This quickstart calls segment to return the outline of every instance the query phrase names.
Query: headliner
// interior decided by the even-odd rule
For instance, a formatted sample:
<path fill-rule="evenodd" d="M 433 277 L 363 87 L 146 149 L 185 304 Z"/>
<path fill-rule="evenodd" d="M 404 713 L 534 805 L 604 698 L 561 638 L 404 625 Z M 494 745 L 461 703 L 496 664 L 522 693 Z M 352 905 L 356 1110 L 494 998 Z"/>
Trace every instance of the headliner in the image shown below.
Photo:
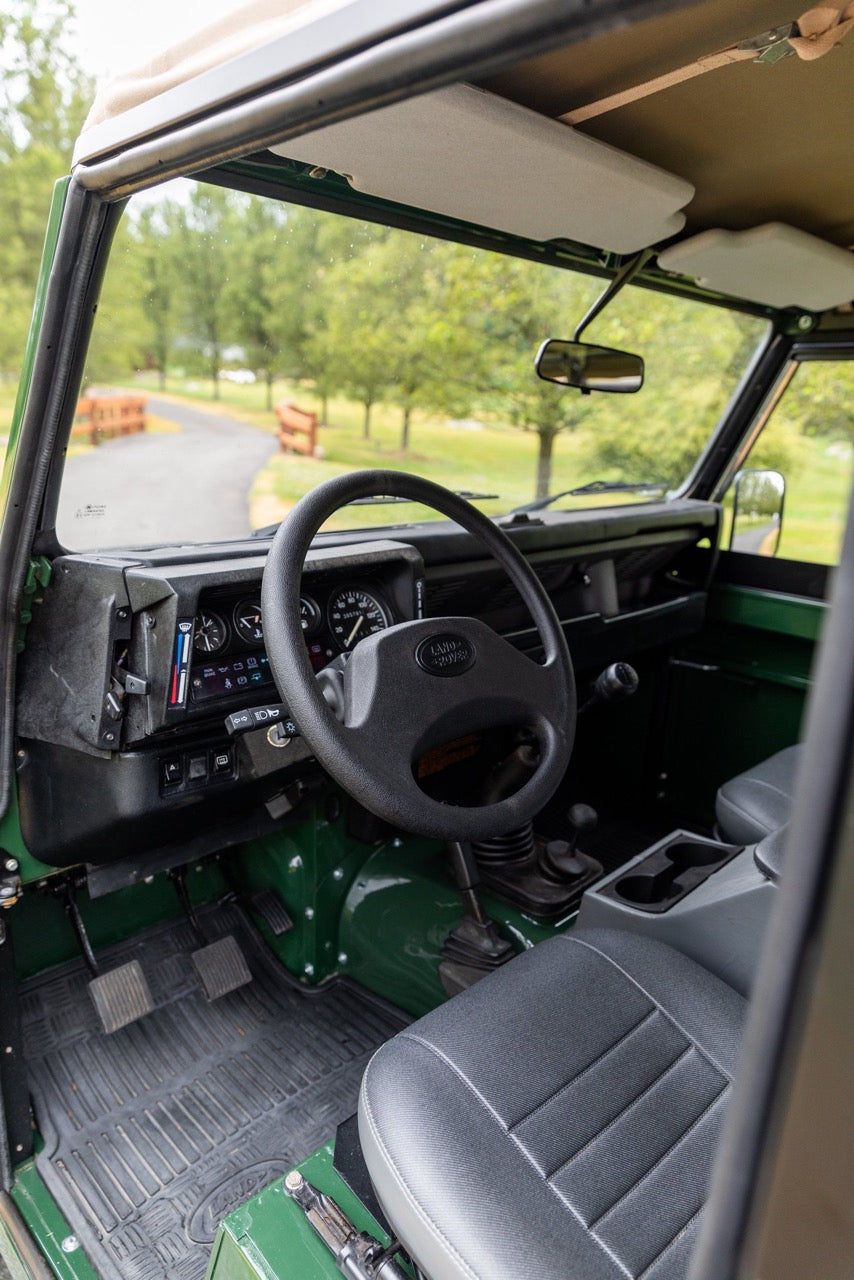
<path fill-rule="evenodd" d="M 692 181 L 697 192 L 687 211 L 686 236 L 714 226 L 737 230 L 771 221 L 783 221 L 842 247 L 854 247 L 854 35 L 816 61 L 806 62 L 793 55 L 771 66 L 746 61 L 718 69 L 575 126 L 582 131 Z M 794 0 L 705 0 L 701 4 L 639 23 L 531 60 L 481 81 L 483 86 L 551 117 L 561 114 L 680 67 L 701 56 L 797 19 L 803 11 Z"/>

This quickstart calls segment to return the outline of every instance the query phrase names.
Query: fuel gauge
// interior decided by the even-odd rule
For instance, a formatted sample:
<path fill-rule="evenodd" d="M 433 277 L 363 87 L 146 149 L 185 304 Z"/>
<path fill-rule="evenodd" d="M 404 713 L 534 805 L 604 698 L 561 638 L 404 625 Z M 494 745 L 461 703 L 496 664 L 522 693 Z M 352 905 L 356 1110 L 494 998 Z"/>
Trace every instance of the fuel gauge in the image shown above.
<path fill-rule="evenodd" d="M 312 597 L 303 594 L 299 600 L 301 625 L 305 636 L 313 635 L 319 628 L 322 617 L 320 608 Z"/>

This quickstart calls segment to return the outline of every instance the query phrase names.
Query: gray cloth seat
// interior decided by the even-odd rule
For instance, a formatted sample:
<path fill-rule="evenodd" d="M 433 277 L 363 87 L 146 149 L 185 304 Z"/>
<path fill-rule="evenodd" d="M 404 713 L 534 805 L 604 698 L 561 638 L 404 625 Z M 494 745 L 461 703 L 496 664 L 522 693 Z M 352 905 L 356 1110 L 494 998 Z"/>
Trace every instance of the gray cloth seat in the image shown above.
<path fill-rule="evenodd" d="M 746 1003 L 734 990 L 671 947 L 629 933 L 590 930 L 563 935 L 537 946 L 406 1029 L 378 1051 L 363 1076 L 358 1129 L 371 1180 L 389 1221 L 430 1280 L 627 1280 L 681 1280 L 687 1271 L 741 1039 Z"/>
<path fill-rule="evenodd" d="M 717 792 L 715 809 L 718 827 L 723 838 L 732 843 L 745 845 L 758 842 L 787 824 L 790 818 L 796 778 L 801 752 L 800 744 L 780 751 L 724 783 Z"/>

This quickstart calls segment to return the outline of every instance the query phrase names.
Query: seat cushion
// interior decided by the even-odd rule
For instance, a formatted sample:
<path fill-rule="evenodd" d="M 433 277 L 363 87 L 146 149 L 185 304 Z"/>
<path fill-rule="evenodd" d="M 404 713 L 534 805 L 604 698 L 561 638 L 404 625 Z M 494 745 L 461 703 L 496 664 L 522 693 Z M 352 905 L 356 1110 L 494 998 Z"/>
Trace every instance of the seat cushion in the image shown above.
<path fill-rule="evenodd" d="M 719 788 L 716 799 L 716 817 L 720 831 L 724 838 L 735 844 L 752 844 L 783 827 L 789 821 L 801 748 L 797 744 L 781 751 L 731 779 Z"/>
<path fill-rule="evenodd" d="M 745 1007 L 742 996 L 670 947 L 624 932 L 592 931 L 570 933 L 537 946 L 416 1023 L 379 1049 L 364 1075 L 358 1120 L 364 1155 L 379 1200 L 401 1239 L 431 1280 L 509 1280 L 532 1275 L 541 1280 L 674 1279 L 685 1275 L 740 1043 Z"/>

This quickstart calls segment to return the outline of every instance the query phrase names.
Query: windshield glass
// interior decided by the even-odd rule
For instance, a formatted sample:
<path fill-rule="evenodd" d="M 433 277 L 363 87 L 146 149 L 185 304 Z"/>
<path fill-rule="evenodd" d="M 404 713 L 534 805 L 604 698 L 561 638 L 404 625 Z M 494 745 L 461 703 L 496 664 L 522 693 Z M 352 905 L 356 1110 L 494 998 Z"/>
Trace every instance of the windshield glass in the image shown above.
<path fill-rule="evenodd" d="M 657 499 L 685 479 L 765 329 L 757 318 L 629 286 L 585 332 L 584 339 L 644 356 L 646 384 L 636 395 L 588 395 L 538 379 L 533 361 L 544 338 L 569 338 L 604 282 L 553 266 L 194 182 L 180 181 L 134 199 L 119 226 L 98 310 L 61 489 L 57 528 L 63 546 L 79 550 L 238 538 L 279 521 L 303 493 L 327 478 L 359 467 L 414 471 L 467 495 L 488 514 L 498 514 L 556 493 L 555 509 Z M 356 505 L 339 512 L 331 528 L 395 525 L 434 516 L 413 504 Z"/>

